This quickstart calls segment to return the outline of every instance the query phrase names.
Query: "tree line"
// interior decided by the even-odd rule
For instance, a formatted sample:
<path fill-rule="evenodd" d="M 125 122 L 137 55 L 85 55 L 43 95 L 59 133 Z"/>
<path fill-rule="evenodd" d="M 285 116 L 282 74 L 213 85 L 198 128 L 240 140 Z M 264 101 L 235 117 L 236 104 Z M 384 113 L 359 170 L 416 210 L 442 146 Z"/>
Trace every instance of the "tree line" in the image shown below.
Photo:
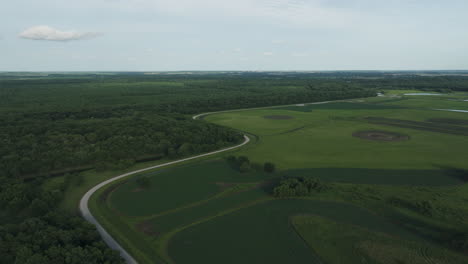
<path fill-rule="evenodd" d="M 253 162 L 249 161 L 251 160 L 246 156 L 240 156 L 236 157 L 236 156 L 231 155 L 227 157 L 226 156 L 226 160 L 229 165 L 234 169 L 242 173 L 245 173 L 251 171 L 255 171 L 259 172 L 274 173 L 276 170 L 276 166 L 274 163 L 270 162 L 266 162 L 262 164 Z"/>
<path fill-rule="evenodd" d="M 282 179 L 278 185 L 273 189 L 273 195 L 278 198 L 301 197 L 313 195 L 315 193 L 320 192 L 326 190 L 330 188 L 330 186 L 324 183 L 319 180 L 314 178 L 302 177 L 287 177 Z"/>

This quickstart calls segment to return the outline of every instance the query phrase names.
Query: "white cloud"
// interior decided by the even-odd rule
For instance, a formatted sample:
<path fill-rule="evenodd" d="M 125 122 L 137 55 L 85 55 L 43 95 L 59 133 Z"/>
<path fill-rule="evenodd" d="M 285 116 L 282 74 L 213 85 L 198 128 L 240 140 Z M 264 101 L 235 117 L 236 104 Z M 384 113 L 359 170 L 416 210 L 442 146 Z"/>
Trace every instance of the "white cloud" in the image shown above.
<path fill-rule="evenodd" d="M 97 37 L 101 35 L 101 33 L 91 32 L 62 31 L 53 28 L 48 26 L 34 26 L 27 29 L 19 34 L 20 38 L 36 40 L 59 41 L 69 41 L 76 40 L 89 39 Z"/>
<path fill-rule="evenodd" d="M 272 56 L 273 54 L 273 52 L 263 52 L 263 55 L 266 56 Z"/>

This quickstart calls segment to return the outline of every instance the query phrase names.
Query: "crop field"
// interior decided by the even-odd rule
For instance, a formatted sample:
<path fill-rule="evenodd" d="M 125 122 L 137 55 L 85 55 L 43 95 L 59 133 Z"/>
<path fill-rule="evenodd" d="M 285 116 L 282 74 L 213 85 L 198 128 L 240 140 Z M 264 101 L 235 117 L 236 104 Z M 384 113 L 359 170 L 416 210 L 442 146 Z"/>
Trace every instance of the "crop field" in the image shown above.
<path fill-rule="evenodd" d="M 93 212 L 117 240 L 141 263 L 372 263 L 379 264 L 424 263 L 468 263 L 468 183 L 468 113 L 446 111 L 438 109 L 468 110 L 468 94 L 458 93 L 435 95 L 404 95 L 418 91 L 393 91 L 380 97 L 227 112 L 208 115 L 198 122 L 213 123 L 248 133 L 257 140 L 238 150 L 200 161 L 142 174 L 112 185 L 94 195 L 91 205 Z M 309 185 L 307 195 L 278 195 L 278 188 L 287 186 L 286 179 L 297 179 L 289 188 L 297 188 L 301 182 L 313 182 L 313 186 Z M 248 158 L 249 167 L 235 166 L 231 161 L 233 157 Z M 275 165 L 275 172 L 266 172 L 266 162 Z M 141 179 L 147 179 L 144 186 Z"/>
<path fill-rule="evenodd" d="M 252 261 L 252 263 L 319 263 L 313 253 L 304 243 L 299 235 L 295 233 L 291 226 L 291 217 L 300 214 L 320 214 L 340 221 L 390 233 L 395 233 L 408 236 L 404 231 L 381 218 L 359 208 L 340 203 L 305 200 L 277 200 L 251 207 L 223 217 L 190 228 L 174 237 L 169 253 L 174 257 L 176 263 L 191 263 L 195 262 L 214 263 L 246 263 Z"/>

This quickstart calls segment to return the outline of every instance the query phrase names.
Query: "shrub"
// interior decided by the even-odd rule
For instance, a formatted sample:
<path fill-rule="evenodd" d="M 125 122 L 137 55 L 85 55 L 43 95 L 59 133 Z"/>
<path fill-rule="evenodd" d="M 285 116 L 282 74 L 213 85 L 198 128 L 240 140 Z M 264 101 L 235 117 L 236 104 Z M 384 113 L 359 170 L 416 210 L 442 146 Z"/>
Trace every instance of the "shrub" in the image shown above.
<path fill-rule="evenodd" d="M 266 162 L 265 164 L 264 162 L 264 171 L 268 173 L 272 173 L 274 172 L 276 168 L 275 169 L 275 164 L 274 164 L 270 162 Z"/>
<path fill-rule="evenodd" d="M 251 168 L 250 163 L 246 162 L 244 162 L 240 165 L 239 170 L 242 173 L 248 172 Z"/>

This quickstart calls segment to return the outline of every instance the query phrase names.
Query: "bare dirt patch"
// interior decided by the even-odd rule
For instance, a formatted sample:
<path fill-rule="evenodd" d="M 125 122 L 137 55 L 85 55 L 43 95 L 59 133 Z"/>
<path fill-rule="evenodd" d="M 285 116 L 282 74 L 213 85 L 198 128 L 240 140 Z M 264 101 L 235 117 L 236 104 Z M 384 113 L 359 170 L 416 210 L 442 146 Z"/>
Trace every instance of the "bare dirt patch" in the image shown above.
<path fill-rule="evenodd" d="M 156 232 L 153 228 L 150 222 L 144 221 L 145 222 L 141 222 L 137 224 L 136 223 L 136 228 L 138 231 L 150 236 L 158 236 L 159 234 L 159 232 Z"/>
<path fill-rule="evenodd" d="M 267 115 L 269 116 L 264 116 L 265 119 L 282 120 L 287 120 L 292 119 L 295 117 L 284 115 Z"/>
<path fill-rule="evenodd" d="M 410 137 L 406 135 L 393 132 L 383 131 L 371 130 L 373 131 L 359 131 L 352 134 L 355 138 L 356 137 L 368 140 L 381 141 L 389 142 L 394 141 L 400 141 L 409 140 Z"/>

